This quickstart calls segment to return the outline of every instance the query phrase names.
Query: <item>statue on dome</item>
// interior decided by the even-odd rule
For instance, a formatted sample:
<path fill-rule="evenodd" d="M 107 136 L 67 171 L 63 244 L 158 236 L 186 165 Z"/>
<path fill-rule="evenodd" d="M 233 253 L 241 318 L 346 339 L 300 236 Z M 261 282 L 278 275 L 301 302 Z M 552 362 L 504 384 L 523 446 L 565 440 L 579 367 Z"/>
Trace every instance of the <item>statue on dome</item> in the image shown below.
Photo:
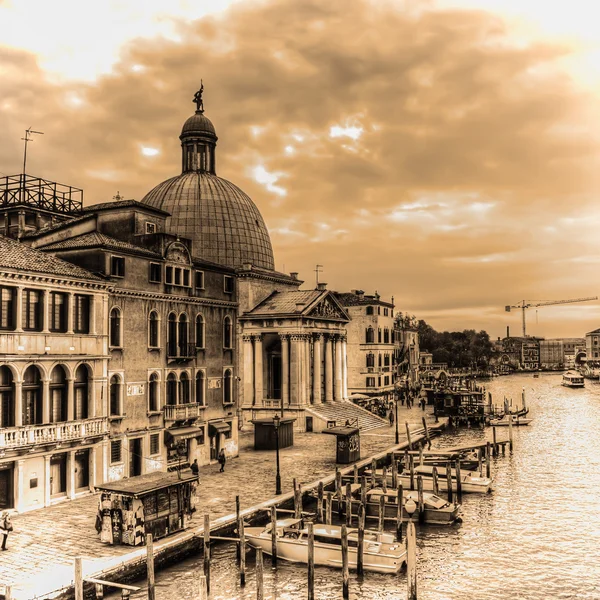
<path fill-rule="evenodd" d="M 203 93 L 203 83 L 201 79 L 201 86 L 199 90 L 195 93 L 193 100 L 196 104 L 196 111 L 198 112 L 202 112 L 204 111 L 202 95 Z"/>

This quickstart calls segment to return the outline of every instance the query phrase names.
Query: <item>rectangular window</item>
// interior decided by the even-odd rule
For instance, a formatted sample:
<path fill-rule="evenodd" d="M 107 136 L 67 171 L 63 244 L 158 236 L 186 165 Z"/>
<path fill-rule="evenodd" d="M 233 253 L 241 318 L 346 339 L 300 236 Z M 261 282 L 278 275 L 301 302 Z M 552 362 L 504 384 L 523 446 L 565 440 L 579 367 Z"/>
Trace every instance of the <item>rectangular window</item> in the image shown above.
<path fill-rule="evenodd" d="M 373 377 L 367 377 L 366 380 L 366 387 L 375 387 L 375 378 Z"/>
<path fill-rule="evenodd" d="M 180 284 L 181 286 L 181 269 L 177 268 L 175 268 L 174 276 L 174 284 L 179 286 Z"/>
<path fill-rule="evenodd" d="M 204 289 L 204 272 L 202 271 L 196 271 L 195 274 L 195 288 L 198 289 Z"/>
<path fill-rule="evenodd" d="M 123 257 L 111 256 L 111 270 L 110 272 L 111 276 L 120 277 L 125 277 L 125 260 Z"/>
<path fill-rule="evenodd" d="M 53 332 L 65 332 L 67 328 L 67 298 L 65 293 L 57 292 L 51 292 L 50 297 L 50 301 L 49 314 L 50 318 L 49 329 Z"/>
<path fill-rule="evenodd" d="M 166 269 L 166 275 L 165 280 L 167 284 L 172 284 L 173 282 L 173 267 L 171 266 L 167 266 Z"/>
<path fill-rule="evenodd" d="M 157 433 L 155 434 L 151 434 L 150 437 L 150 455 L 155 455 L 160 453 L 159 434 Z"/>
<path fill-rule="evenodd" d="M 74 332 L 78 333 L 89 334 L 90 309 L 90 296 L 75 294 L 74 299 Z"/>
<path fill-rule="evenodd" d="M 115 440 L 111 441 L 111 445 L 110 460 L 111 464 L 119 463 L 122 462 L 122 449 L 121 440 Z"/>
<path fill-rule="evenodd" d="M 41 310 L 42 306 L 42 293 L 37 290 L 31 290 L 25 289 L 23 290 L 22 305 L 22 325 L 24 330 L 29 331 L 42 331 L 42 314 Z"/>
<path fill-rule="evenodd" d="M 389 385 L 389 376 L 385 376 L 384 381 L 384 385 L 387 386 Z"/>
<path fill-rule="evenodd" d="M 233 293 L 234 291 L 234 281 L 233 277 L 229 276 L 225 276 L 224 279 L 224 289 L 225 293 Z"/>
<path fill-rule="evenodd" d="M 15 288 L 7 287 L 0 287 L 0 329 L 14 329 L 14 302 Z"/>
<path fill-rule="evenodd" d="M 146 234 L 152 234 L 156 233 L 156 228 L 157 230 L 156 224 L 152 222 L 146 222 L 145 225 Z"/>
<path fill-rule="evenodd" d="M 158 263 L 149 263 L 149 281 L 155 283 L 160 283 L 162 279 L 162 265 Z"/>
<path fill-rule="evenodd" d="M 190 271 L 186 269 L 186 270 L 183 271 L 183 285 L 186 287 L 190 287 Z"/>

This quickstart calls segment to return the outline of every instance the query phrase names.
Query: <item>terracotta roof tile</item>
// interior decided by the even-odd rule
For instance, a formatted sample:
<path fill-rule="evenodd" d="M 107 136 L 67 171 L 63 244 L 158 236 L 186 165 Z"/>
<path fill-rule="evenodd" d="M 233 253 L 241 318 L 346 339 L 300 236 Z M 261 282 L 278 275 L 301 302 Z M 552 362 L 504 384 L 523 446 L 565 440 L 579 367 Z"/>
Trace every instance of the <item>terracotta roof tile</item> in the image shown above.
<path fill-rule="evenodd" d="M 257 315 L 267 315 L 271 316 L 275 314 L 288 314 L 297 312 L 296 305 L 301 303 L 305 306 L 309 305 L 321 296 L 327 294 L 327 291 L 311 290 L 296 290 L 294 291 L 286 291 L 280 292 L 276 291 L 246 314 Z"/>
<path fill-rule="evenodd" d="M 160 254 L 151 251 L 145 248 L 120 240 L 119 240 L 98 232 L 90 232 L 76 237 L 63 240 L 44 246 L 44 250 L 50 251 L 100 247 L 112 250 L 141 254 L 155 258 L 163 258 Z"/>

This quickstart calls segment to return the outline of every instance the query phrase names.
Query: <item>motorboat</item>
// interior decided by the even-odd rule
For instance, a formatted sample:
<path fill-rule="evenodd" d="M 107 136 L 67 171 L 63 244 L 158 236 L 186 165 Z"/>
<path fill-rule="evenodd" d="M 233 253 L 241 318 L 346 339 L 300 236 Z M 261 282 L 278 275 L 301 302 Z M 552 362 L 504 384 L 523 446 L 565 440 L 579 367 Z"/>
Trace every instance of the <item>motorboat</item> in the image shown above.
<path fill-rule="evenodd" d="M 462 521 L 459 514 L 460 510 L 460 504 L 450 503 L 445 499 L 428 492 L 423 492 L 424 514 L 423 522 L 429 524 L 449 524 Z M 384 515 L 384 520 L 391 520 L 396 521 L 398 501 L 397 490 L 387 487 L 385 492 L 380 486 L 366 491 L 366 499 L 365 514 L 366 518 L 379 519 L 380 497 L 385 494 Z M 403 494 L 402 521 L 416 520 L 418 516 L 418 493 L 413 490 L 404 490 Z M 352 515 L 356 517 L 361 503 L 360 498 L 361 488 L 360 484 L 351 484 L 351 492 L 352 496 L 351 505 Z M 342 487 L 341 491 L 342 501 L 342 510 L 346 511 L 346 488 Z M 339 510 L 339 500 L 337 496 L 332 496 L 332 510 Z"/>
<path fill-rule="evenodd" d="M 583 376 L 579 372 L 570 370 L 563 374 L 562 383 L 563 386 L 575 388 L 581 388 L 585 386 L 585 381 Z"/>
<path fill-rule="evenodd" d="M 471 493 L 487 493 L 491 491 L 493 481 L 491 478 L 483 477 L 476 471 L 461 471 L 461 491 Z M 410 489 L 412 484 L 417 488 L 417 476 L 421 474 L 422 478 L 424 491 L 429 491 L 433 490 L 433 467 L 428 465 L 419 465 L 414 467 L 414 481 L 411 482 L 411 477 L 410 473 L 406 471 L 399 475 L 398 479 L 405 489 Z M 448 491 L 447 474 L 447 467 L 436 467 L 438 475 L 438 491 Z M 457 482 L 455 470 L 451 468 L 452 491 L 456 491 Z"/>
<path fill-rule="evenodd" d="M 363 564 L 365 570 L 382 573 L 397 573 L 406 561 L 406 547 L 396 540 L 393 534 L 364 529 Z M 276 521 L 276 538 L 278 558 L 297 563 L 308 563 L 308 532 L 301 519 L 289 518 Z M 315 524 L 313 529 L 314 539 L 314 564 L 336 568 L 342 568 L 341 532 L 342 527 L 337 525 Z M 272 522 L 263 527 L 246 527 L 244 533 L 247 543 L 254 548 L 261 548 L 265 554 L 272 555 Z M 358 529 L 348 527 L 348 562 L 349 568 L 355 569 L 357 564 Z"/>
<path fill-rule="evenodd" d="M 528 426 L 534 419 L 518 416 L 520 415 L 505 415 L 500 418 L 490 419 L 490 426 L 510 426 L 509 417 L 512 417 L 512 426 Z"/>

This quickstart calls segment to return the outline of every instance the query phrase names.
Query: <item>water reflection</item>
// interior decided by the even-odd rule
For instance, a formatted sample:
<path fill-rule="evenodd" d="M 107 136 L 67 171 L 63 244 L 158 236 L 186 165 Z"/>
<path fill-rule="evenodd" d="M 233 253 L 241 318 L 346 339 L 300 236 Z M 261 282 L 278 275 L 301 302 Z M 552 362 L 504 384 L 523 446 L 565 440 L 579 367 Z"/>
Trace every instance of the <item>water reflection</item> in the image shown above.
<path fill-rule="evenodd" d="M 561 387 L 561 375 L 544 375 L 536 379 L 529 375 L 496 378 L 486 385 L 498 404 L 505 395 L 520 403 L 521 391 L 525 386 L 527 402 L 533 422 L 529 427 L 514 428 L 514 453 L 492 459 L 492 470 L 495 477 L 494 490 L 490 495 L 463 494 L 463 525 L 448 527 L 425 526 L 418 529 L 419 595 L 428 600 L 494 600 L 512 598 L 537 600 L 583 598 L 600 600 L 600 385 L 587 381 L 585 390 Z M 233 545 L 220 545 L 213 548 L 211 600 L 255 599 L 254 552 L 247 554 L 247 585 L 243 590 L 239 586 Z M 157 574 L 157 597 L 161 600 L 198 599 L 198 577 L 202 572 L 202 560 L 197 556 Z M 265 598 L 280 600 L 305 597 L 306 567 L 282 562 L 275 571 L 265 558 Z M 406 598 L 406 580 L 404 572 L 394 576 L 368 573 L 360 583 L 351 572 L 351 597 L 378 600 Z M 341 598 L 341 572 L 317 566 L 315 579 L 318 598 L 325 599 Z M 435 441 L 437 447 L 492 440 L 491 429 L 454 430 Z M 498 429 L 498 439 L 508 438 L 508 428 Z"/>

